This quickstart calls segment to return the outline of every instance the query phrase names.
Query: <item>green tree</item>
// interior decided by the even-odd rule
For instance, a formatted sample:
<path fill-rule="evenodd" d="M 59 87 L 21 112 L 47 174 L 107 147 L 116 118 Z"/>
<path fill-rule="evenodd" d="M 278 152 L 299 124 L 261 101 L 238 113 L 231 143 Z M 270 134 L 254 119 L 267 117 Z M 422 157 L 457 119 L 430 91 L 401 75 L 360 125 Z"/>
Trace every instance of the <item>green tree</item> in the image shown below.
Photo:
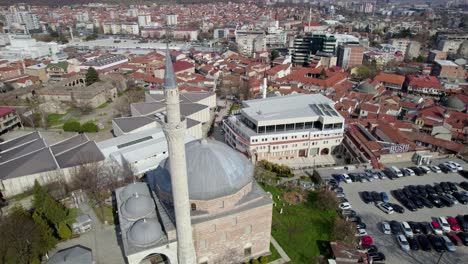
<path fill-rule="evenodd" d="M 270 60 L 273 61 L 280 56 L 279 52 L 276 50 L 272 50 L 270 54 Z"/>
<path fill-rule="evenodd" d="M 44 203 L 43 214 L 48 221 L 54 225 L 57 230 L 58 230 L 59 224 L 64 222 L 68 220 L 68 210 L 64 207 L 58 202 L 53 199 L 49 194 L 45 199 Z"/>
<path fill-rule="evenodd" d="M 46 252 L 54 248 L 58 241 L 57 240 L 54 236 L 54 230 L 50 227 L 45 219 L 37 212 L 37 211 L 33 213 L 32 217 L 37 227 L 40 234 L 41 242 L 40 244 L 42 252 Z"/>
<path fill-rule="evenodd" d="M 70 120 L 66 122 L 65 122 L 63 126 L 63 130 L 69 132 L 80 132 L 81 130 L 81 126 L 79 122 L 74 120 Z"/>
<path fill-rule="evenodd" d="M 252 259 L 251 262 L 251 264 L 260 264 L 258 260 L 256 259 Z"/>
<path fill-rule="evenodd" d="M 80 131 L 83 132 L 97 132 L 99 131 L 99 127 L 94 123 L 90 121 L 85 123 L 81 126 L 81 127 Z"/>
<path fill-rule="evenodd" d="M 85 79 L 86 85 L 88 86 L 94 83 L 99 81 L 99 75 L 95 68 L 93 67 L 89 67 L 91 68 L 88 68 Z"/>
<path fill-rule="evenodd" d="M 268 263 L 268 256 L 261 256 L 259 259 L 259 260 L 261 264 L 265 264 Z"/>
<path fill-rule="evenodd" d="M 45 188 L 42 187 L 37 180 L 35 180 L 33 188 L 33 206 L 35 210 L 41 210 L 43 209 L 44 201 L 48 194 Z"/>
<path fill-rule="evenodd" d="M 58 230 L 58 234 L 61 239 L 69 239 L 71 237 L 72 233 L 72 232 L 69 226 L 64 223 L 60 223 Z"/>

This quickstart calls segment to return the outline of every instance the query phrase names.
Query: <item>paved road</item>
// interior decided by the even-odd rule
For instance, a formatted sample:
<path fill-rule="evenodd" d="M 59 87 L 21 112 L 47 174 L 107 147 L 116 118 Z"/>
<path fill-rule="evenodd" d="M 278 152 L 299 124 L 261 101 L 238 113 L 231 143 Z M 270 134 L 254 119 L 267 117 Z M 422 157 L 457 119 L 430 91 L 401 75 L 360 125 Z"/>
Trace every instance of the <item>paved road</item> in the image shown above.
<path fill-rule="evenodd" d="M 366 191 L 388 192 L 395 189 L 408 185 L 431 184 L 435 182 L 449 181 L 458 182 L 466 180 L 457 173 L 443 174 L 430 173 L 424 176 L 413 176 L 392 180 L 374 180 L 373 182 L 361 183 L 359 182 L 341 185 L 346 195 L 354 210 L 361 216 L 363 221 L 367 224 L 367 232 L 374 238 L 375 244 L 387 257 L 387 263 L 410 263 L 431 264 L 437 262 L 439 255 L 433 250 L 430 252 L 417 251 L 405 252 L 400 249 L 393 235 L 384 235 L 379 228 L 379 223 L 384 220 L 389 221 L 393 220 L 402 221 L 431 221 L 431 217 L 446 216 L 454 216 L 458 214 L 468 214 L 468 205 L 456 205 L 450 208 L 436 208 L 430 209 L 426 208 L 420 209 L 414 213 L 407 210 L 404 214 L 395 214 L 388 215 L 381 211 L 371 204 L 365 204 L 359 196 L 359 192 Z M 468 247 L 464 246 L 459 246 L 456 253 L 445 253 L 440 263 L 451 263 L 455 264 L 465 263 L 468 258 Z M 390 195 L 390 202 L 397 202 L 393 196 Z"/>
<path fill-rule="evenodd" d="M 58 244 L 56 248 L 50 253 L 50 257 L 57 251 L 77 245 L 81 245 L 89 248 L 92 250 L 94 259 L 97 264 L 122 264 L 126 263 L 122 252 L 117 240 L 117 234 L 113 225 L 108 226 L 100 223 L 100 222 L 94 212 L 86 202 L 80 204 L 80 208 L 82 212 L 89 215 L 92 220 L 93 228 L 90 232 L 83 234 L 78 238 L 72 239 Z"/>

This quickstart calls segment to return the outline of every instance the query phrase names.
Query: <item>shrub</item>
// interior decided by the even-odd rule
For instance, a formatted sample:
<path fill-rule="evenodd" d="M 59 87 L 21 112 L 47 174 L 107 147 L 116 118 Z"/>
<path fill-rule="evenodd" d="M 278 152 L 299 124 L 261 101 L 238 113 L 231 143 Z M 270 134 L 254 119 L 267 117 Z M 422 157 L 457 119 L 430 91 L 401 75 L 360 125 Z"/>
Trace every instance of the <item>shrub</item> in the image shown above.
<path fill-rule="evenodd" d="M 66 122 L 65 122 L 63 126 L 63 130 L 69 132 L 80 132 L 81 127 L 79 122 L 74 120 L 70 120 Z"/>
<path fill-rule="evenodd" d="M 256 259 L 252 259 L 251 262 L 251 264 L 260 264 L 260 262 Z"/>
<path fill-rule="evenodd" d="M 39 258 L 40 257 L 34 257 L 31 261 L 30 263 L 33 264 L 41 264 L 41 262 Z"/>
<path fill-rule="evenodd" d="M 85 123 L 81 126 L 81 130 L 79 131 L 84 132 L 98 132 L 99 130 L 99 128 L 95 123 L 91 122 L 87 122 Z"/>
<path fill-rule="evenodd" d="M 60 223 L 59 226 L 58 230 L 58 234 L 61 239 L 69 239 L 71 237 L 72 233 L 71 229 L 64 223 Z"/>
<path fill-rule="evenodd" d="M 261 256 L 259 259 L 261 264 L 265 264 L 268 263 L 268 256 Z"/>

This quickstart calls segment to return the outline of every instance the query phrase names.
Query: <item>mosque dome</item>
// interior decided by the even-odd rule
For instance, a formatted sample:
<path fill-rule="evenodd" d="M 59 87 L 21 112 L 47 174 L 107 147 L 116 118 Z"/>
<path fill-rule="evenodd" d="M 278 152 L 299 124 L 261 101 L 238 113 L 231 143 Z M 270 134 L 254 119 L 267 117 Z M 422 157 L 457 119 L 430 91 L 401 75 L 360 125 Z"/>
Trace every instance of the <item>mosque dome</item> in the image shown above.
<path fill-rule="evenodd" d="M 453 97 L 448 98 L 443 101 L 443 105 L 447 107 L 448 108 L 456 110 L 461 111 L 465 109 L 465 103 L 457 97 L 453 96 Z"/>
<path fill-rule="evenodd" d="M 130 197 L 136 194 L 147 195 L 149 195 L 149 189 L 147 184 L 142 182 L 134 182 L 130 184 L 129 184 L 123 188 L 123 189 L 120 194 L 120 197 L 122 201 L 126 200 Z"/>
<path fill-rule="evenodd" d="M 230 195 L 237 192 L 253 180 L 254 167 L 246 157 L 225 144 L 212 140 L 199 140 L 185 144 L 188 179 L 189 195 L 190 200 L 209 200 Z M 171 185 L 169 159 L 163 161 L 158 169 L 159 172 L 156 178 L 156 183 L 159 188 L 166 192 L 171 192 Z"/>
<path fill-rule="evenodd" d="M 377 92 L 377 91 L 371 84 L 367 83 L 362 83 L 358 85 L 354 90 L 358 92 L 372 94 L 376 94 Z"/>
<path fill-rule="evenodd" d="M 153 213 L 155 209 L 155 205 L 152 198 L 146 195 L 141 195 L 137 193 L 132 196 L 128 198 L 122 206 L 121 210 L 124 217 L 130 220 L 136 220 L 141 218 L 146 217 Z"/>
<path fill-rule="evenodd" d="M 145 218 L 141 219 L 134 223 L 128 232 L 128 237 L 131 242 L 136 245 L 143 247 L 148 246 L 161 240 L 164 236 L 161 226 L 157 219 L 153 218 Z"/>

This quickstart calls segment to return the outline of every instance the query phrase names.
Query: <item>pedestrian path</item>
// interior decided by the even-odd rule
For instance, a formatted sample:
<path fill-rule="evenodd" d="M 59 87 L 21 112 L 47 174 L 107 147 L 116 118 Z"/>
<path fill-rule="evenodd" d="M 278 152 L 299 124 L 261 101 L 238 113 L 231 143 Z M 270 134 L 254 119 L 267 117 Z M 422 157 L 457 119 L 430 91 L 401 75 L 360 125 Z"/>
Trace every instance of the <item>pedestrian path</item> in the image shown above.
<path fill-rule="evenodd" d="M 278 252 L 280 254 L 281 258 L 271 262 L 268 264 L 281 264 L 290 262 L 291 260 L 284 250 L 283 250 L 279 244 L 274 238 L 275 237 L 271 236 L 271 242 L 272 244 Z"/>

